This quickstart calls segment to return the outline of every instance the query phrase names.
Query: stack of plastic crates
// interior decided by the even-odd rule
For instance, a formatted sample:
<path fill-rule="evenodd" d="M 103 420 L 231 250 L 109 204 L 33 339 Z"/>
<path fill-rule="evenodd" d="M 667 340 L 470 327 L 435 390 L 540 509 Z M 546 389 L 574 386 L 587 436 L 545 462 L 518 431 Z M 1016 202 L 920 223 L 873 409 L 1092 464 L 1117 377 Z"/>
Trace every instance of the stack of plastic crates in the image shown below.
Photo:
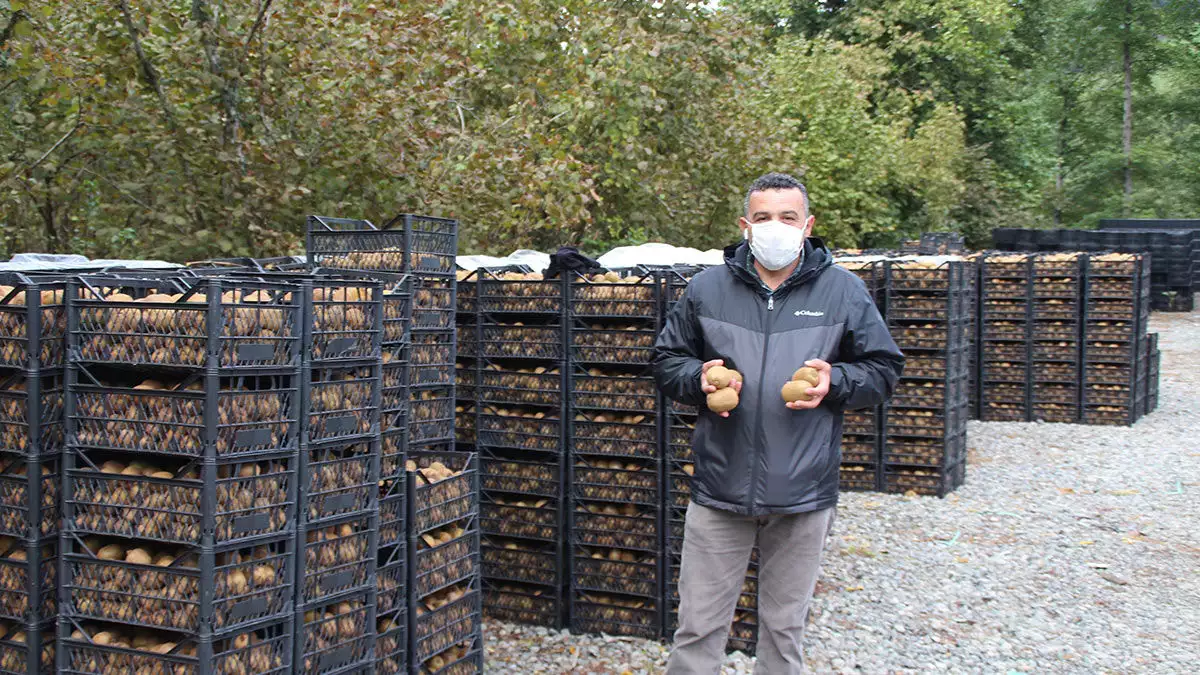
<path fill-rule="evenodd" d="M 1032 311 L 1030 387 L 1030 419 L 1049 422 L 1075 423 L 1080 419 L 1081 345 L 1081 325 L 1085 254 L 1070 252 L 1042 254 L 1032 257 Z"/>
<path fill-rule="evenodd" d="M 564 423 L 566 375 L 564 282 L 558 279 L 548 280 L 526 268 L 479 268 L 473 276 L 476 308 L 476 437 L 481 466 L 481 504 L 484 610 L 492 618 L 558 628 L 565 618 L 564 593 L 566 566 L 562 558 L 562 543 L 565 539 L 564 476 Z"/>
<path fill-rule="evenodd" d="M 969 342 L 966 332 L 970 288 L 967 263 L 961 259 L 919 258 L 889 262 L 886 303 L 888 324 L 897 344 L 910 360 L 891 400 L 885 406 L 885 438 L 883 452 L 883 490 L 889 492 L 925 494 L 943 496 L 963 484 L 966 466 L 967 370 Z"/>
<path fill-rule="evenodd" d="M 480 492 L 478 458 L 475 453 L 446 451 L 438 453 L 423 453 L 408 459 L 408 546 L 410 553 L 408 571 L 408 650 L 411 673 L 482 673 L 483 661 L 480 550 Z M 396 672 L 383 657 L 404 632 L 397 628 L 380 635 L 377 647 L 381 658 L 376 665 L 376 672 Z"/>
<path fill-rule="evenodd" d="M 1029 413 L 1033 290 L 1032 273 L 1034 256 L 1027 254 L 993 254 L 985 254 L 980 262 L 979 288 L 980 316 L 978 356 L 980 419 L 986 421 L 1029 421 Z"/>
<path fill-rule="evenodd" d="M 1158 405 L 1160 368 L 1161 368 L 1161 353 L 1158 347 L 1158 333 L 1149 333 L 1146 337 L 1146 346 L 1145 357 L 1147 362 L 1146 409 L 1147 414 L 1154 411 Z"/>
<path fill-rule="evenodd" d="M 1149 288 L 1145 281 L 1147 262 L 1143 254 L 1111 253 L 1089 255 L 1086 271 L 1087 284 L 1083 334 L 1083 400 L 1082 421 L 1087 424 L 1130 425 L 1139 417 L 1138 393 L 1147 372 L 1139 366 L 1144 364 L 1144 337 L 1149 311 Z"/>
<path fill-rule="evenodd" d="M 883 406 L 875 406 L 865 409 L 845 412 L 843 418 L 841 447 L 842 455 L 840 470 L 840 489 L 848 491 L 876 491 L 882 489 L 882 476 L 881 467 Z M 863 281 L 870 295 L 882 313 L 886 297 L 886 274 L 887 264 L 883 259 L 865 258 L 837 260 L 837 264 L 852 272 Z"/>
<path fill-rule="evenodd" d="M 367 278 L 346 279 L 318 273 L 305 281 L 305 351 L 298 504 L 295 671 L 307 673 L 343 673 L 369 667 L 373 660 L 376 601 L 376 568 L 381 521 L 379 499 L 382 384 L 383 283 Z"/>
<path fill-rule="evenodd" d="M 477 307 L 476 302 L 477 272 L 460 270 L 457 274 L 456 307 L 456 340 L 457 344 L 455 368 L 456 422 L 456 447 L 461 450 L 472 450 L 476 444 L 476 407 L 478 400 L 476 385 L 478 374 L 476 334 Z"/>
<path fill-rule="evenodd" d="M 664 607 L 665 611 L 664 636 L 670 640 L 678 626 L 678 613 L 680 600 L 679 582 L 686 510 L 690 500 L 693 469 L 692 438 L 699 410 L 661 397 L 660 404 L 665 413 L 663 431 L 665 448 L 666 492 L 664 515 L 666 522 L 664 549 L 666 557 L 665 568 Z M 729 649 L 753 653 L 757 640 L 757 550 L 750 561 L 735 613 L 727 645 Z M 678 269 L 659 272 L 664 280 L 663 321 L 681 297 L 689 280 L 700 269 Z"/>
<path fill-rule="evenodd" d="M 70 281 L 68 288 L 67 446 L 64 456 L 57 670 L 82 673 L 138 672 L 293 673 L 293 619 L 298 450 L 301 409 L 304 286 L 244 279 L 92 276 Z"/>
<path fill-rule="evenodd" d="M 662 485 L 657 396 L 652 378 L 646 373 L 659 327 L 661 287 L 657 273 L 637 269 L 572 275 L 569 282 L 570 405 L 568 412 L 568 462 L 571 510 L 568 545 L 570 627 L 573 631 L 658 638 L 662 632 Z"/>
<path fill-rule="evenodd" d="M 31 278 L 17 274 L 0 274 L 0 673 L 49 673 L 54 671 L 54 620 L 56 616 L 59 513 L 59 481 L 64 432 L 63 419 L 66 316 L 63 280 L 46 277 Z"/>

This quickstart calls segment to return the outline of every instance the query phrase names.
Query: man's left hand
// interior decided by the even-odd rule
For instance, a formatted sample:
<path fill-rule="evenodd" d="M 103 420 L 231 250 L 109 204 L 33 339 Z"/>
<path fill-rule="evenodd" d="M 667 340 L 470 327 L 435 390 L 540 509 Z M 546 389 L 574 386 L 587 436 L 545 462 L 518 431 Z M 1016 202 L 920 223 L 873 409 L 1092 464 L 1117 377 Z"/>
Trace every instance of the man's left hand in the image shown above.
<path fill-rule="evenodd" d="M 804 365 L 816 369 L 819 375 L 819 382 L 817 386 L 807 389 L 806 393 L 810 395 L 811 399 L 807 401 L 797 401 L 785 404 L 789 408 L 795 410 L 801 410 L 814 409 L 819 406 L 829 391 L 831 374 L 831 364 L 819 359 L 805 361 Z"/>

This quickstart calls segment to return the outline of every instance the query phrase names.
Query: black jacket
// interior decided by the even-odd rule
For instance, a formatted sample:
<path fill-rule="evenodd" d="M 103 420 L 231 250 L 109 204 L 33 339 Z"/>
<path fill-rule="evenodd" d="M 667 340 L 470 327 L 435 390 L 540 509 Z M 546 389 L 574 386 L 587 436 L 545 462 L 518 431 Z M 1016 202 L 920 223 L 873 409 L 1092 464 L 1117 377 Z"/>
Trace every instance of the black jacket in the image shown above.
<path fill-rule="evenodd" d="M 656 344 L 653 365 L 659 388 L 669 398 L 701 408 L 693 439 L 694 467 L 692 499 L 702 505 L 751 516 L 807 512 L 837 504 L 843 410 L 876 406 L 891 396 L 905 361 L 860 278 L 832 263 L 832 256 L 819 239 L 807 239 L 803 264 L 786 282 L 772 293 L 749 266 L 746 243 L 725 249 L 725 265 L 697 273 L 668 317 Z M 795 370 L 814 357 L 832 363 L 830 391 L 818 409 L 798 411 L 787 408 L 779 390 Z M 739 404 L 725 419 L 708 410 L 700 382 L 702 362 L 718 358 L 745 376 Z"/>

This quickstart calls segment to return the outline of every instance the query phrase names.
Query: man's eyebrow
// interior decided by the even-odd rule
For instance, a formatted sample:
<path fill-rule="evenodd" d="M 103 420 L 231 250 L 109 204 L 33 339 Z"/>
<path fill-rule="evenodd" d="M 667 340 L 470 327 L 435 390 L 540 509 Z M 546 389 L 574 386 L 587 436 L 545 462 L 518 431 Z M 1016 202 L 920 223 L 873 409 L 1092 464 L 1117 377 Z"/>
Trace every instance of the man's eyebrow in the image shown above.
<path fill-rule="evenodd" d="M 757 211 L 752 214 L 751 217 L 754 218 L 765 216 L 769 217 L 771 215 L 770 212 L 764 211 Z"/>
<path fill-rule="evenodd" d="M 786 216 L 790 215 L 791 216 L 797 217 L 799 216 L 799 212 L 792 210 L 787 210 L 783 212 L 782 211 L 781 215 Z"/>

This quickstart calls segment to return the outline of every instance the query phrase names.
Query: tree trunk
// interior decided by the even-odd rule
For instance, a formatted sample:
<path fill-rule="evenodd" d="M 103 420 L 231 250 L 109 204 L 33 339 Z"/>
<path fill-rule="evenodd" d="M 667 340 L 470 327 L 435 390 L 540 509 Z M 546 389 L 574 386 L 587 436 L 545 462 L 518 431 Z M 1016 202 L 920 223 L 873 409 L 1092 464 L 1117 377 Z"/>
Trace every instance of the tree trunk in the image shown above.
<path fill-rule="evenodd" d="M 1133 188 L 1132 165 L 1132 132 L 1133 118 L 1132 95 L 1132 56 L 1131 52 L 1132 0 L 1126 0 L 1124 29 L 1125 35 L 1123 43 L 1124 96 L 1123 127 L 1124 185 L 1123 206 L 1123 216 L 1129 218 L 1132 204 Z"/>
<path fill-rule="evenodd" d="M 1068 119 L 1071 109 L 1070 91 L 1065 87 L 1061 90 L 1062 100 L 1062 107 L 1058 124 L 1055 178 L 1055 202 L 1053 212 L 1053 220 L 1056 226 L 1060 226 L 1062 221 L 1062 213 L 1065 200 L 1065 170 L 1066 138 L 1068 130 Z"/>

